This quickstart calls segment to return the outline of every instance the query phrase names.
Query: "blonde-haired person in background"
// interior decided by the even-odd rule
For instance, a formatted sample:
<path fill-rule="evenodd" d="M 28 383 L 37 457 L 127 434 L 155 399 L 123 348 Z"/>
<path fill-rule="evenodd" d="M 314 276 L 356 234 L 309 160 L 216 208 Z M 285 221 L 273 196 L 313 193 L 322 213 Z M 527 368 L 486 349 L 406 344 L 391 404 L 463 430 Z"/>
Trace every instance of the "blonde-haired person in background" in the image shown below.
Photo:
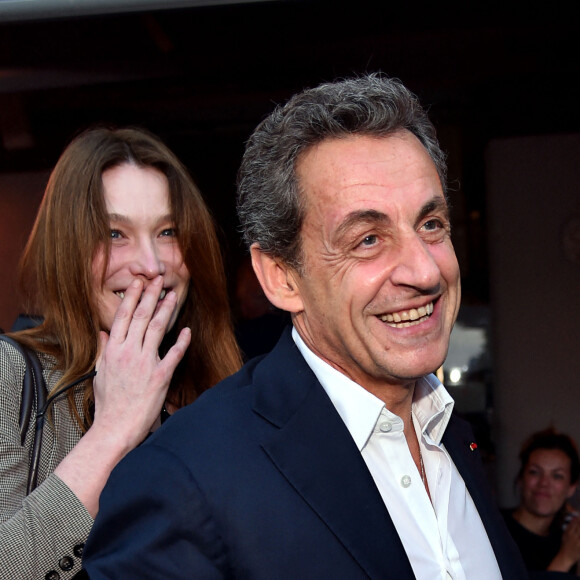
<path fill-rule="evenodd" d="M 83 546 L 98 510 L 100 493 L 113 467 L 168 415 L 196 399 L 199 394 L 240 367 L 240 354 L 233 334 L 221 254 L 212 219 L 199 192 L 183 165 L 158 138 L 143 130 L 95 128 L 80 134 L 64 151 L 52 173 L 21 263 L 23 287 L 28 291 L 29 308 L 43 317 L 42 324 L 10 336 L 39 355 L 49 397 L 96 369 L 97 373 L 54 399 L 42 436 L 37 488 L 28 495 L 26 490 L 35 421 L 21 444 L 18 420 L 25 362 L 13 346 L 0 341 L 0 567 L 4 578 L 70 578 L 80 570 Z"/>

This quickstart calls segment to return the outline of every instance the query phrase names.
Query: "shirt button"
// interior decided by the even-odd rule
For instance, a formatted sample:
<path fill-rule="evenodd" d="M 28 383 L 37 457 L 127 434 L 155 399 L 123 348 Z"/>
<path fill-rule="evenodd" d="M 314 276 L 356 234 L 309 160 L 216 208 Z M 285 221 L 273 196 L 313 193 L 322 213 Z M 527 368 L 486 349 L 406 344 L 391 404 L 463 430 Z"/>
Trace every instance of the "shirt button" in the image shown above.
<path fill-rule="evenodd" d="M 49 571 L 45 576 L 45 580 L 60 580 L 60 576 L 57 572 L 53 570 L 54 571 Z"/>
<path fill-rule="evenodd" d="M 404 475 L 401 479 L 401 483 L 402 487 L 407 488 L 411 485 L 411 477 L 408 475 Z"/>
<path fill-rule="evenodd" d="M 379 426 L 380 431 L 384 433 L 387 433 L 391 431 L 392 429 L 392 424 L 389 422 L 382 422 Z"/>
<path fill-rule="evenodd" d="M 81 543 L 76 545 L 75 545 L 73 549 L 74 555 L 80 558 L 81 557 L 82 557 L 85 543 Z"/>
<path fill-rule="evenodd" d="M 59 567 L 64 571 L 68 571 L 72 569 L 74 565 L 74 562 L 72 558 L 68 556 L 65 556 L 59 560 Z"/>

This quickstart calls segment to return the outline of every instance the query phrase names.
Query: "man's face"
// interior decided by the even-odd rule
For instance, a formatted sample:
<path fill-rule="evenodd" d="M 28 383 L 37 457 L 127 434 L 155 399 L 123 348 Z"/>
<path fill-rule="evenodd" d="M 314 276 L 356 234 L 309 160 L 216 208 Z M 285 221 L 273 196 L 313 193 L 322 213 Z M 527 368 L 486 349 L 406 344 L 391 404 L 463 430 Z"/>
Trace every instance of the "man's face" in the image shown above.
<path fill-rule="evenodd" d="M 303 307 L 294 317 L 294 324 L 307 345 L 322 358 L 356 382 L 371 390 L 389 384 L 404 385 L 438 368 L 446 356 L 450 334 L 460 304 L 460 280 L 458 264 L 451 241 L 448 210 L 436 168 L 423 146 L 410 132 L 404 131 L 384 138 L 361 136 L 325 141 L 307 151 L 297 164 L 297 173 L 305 205 L 305 219 L 301 232 L 304 262 L 300 273 L 294 272 L 294 279 Z"/>

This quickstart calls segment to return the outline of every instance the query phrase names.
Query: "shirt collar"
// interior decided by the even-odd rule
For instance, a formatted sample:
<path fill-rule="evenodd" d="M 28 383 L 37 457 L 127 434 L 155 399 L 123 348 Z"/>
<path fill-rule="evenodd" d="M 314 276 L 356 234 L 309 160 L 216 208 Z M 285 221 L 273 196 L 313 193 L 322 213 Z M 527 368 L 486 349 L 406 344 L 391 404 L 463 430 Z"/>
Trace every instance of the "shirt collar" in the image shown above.
<path fill-rule="evenodd" d="M 356 443 L 359 450 L 363 449 L 373 430 L 381 413 L 396 418 L 385 406 L 381 400 L 318 357 L 306 344 L 293 327 L 292 337 L 305 360 L 325 390 Z M 454 401 L 435 375 L 431 374 L 418 380 L 415 389 L 413 401 L 413 413 L 422 433 L 432 443 L 439 446 L 453 409 Z"/>

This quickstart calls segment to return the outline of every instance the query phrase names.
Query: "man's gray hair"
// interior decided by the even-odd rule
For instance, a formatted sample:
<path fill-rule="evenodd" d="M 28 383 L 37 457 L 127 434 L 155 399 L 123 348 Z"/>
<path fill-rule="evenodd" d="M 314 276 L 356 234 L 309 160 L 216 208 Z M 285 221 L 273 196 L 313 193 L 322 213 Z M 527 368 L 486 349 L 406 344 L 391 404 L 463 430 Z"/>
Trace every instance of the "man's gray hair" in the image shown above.
<path fill-rule="evenodd" d="M 284 105 L 278 106 L 254 131 L 247 143 L 238 176 L 238 190 L 237 209 L 245 242 L 250 246 L 257 242 L 261 250 L 300 270 L 302 263 L 300 232 L 304 217 L 304 212 L 296 170 L 298 159 L 311 147 L 327 139 L 335 139 L 358 135 L 382 137 L 407 129 L 420 140 L 435 164 L 444 192 L 446 191 L 446 167 L 445 156 L 438 144 L 434 128 L 417 99 L 400 81 L 377 73 L 317 86 L 295 95 Z"/>

